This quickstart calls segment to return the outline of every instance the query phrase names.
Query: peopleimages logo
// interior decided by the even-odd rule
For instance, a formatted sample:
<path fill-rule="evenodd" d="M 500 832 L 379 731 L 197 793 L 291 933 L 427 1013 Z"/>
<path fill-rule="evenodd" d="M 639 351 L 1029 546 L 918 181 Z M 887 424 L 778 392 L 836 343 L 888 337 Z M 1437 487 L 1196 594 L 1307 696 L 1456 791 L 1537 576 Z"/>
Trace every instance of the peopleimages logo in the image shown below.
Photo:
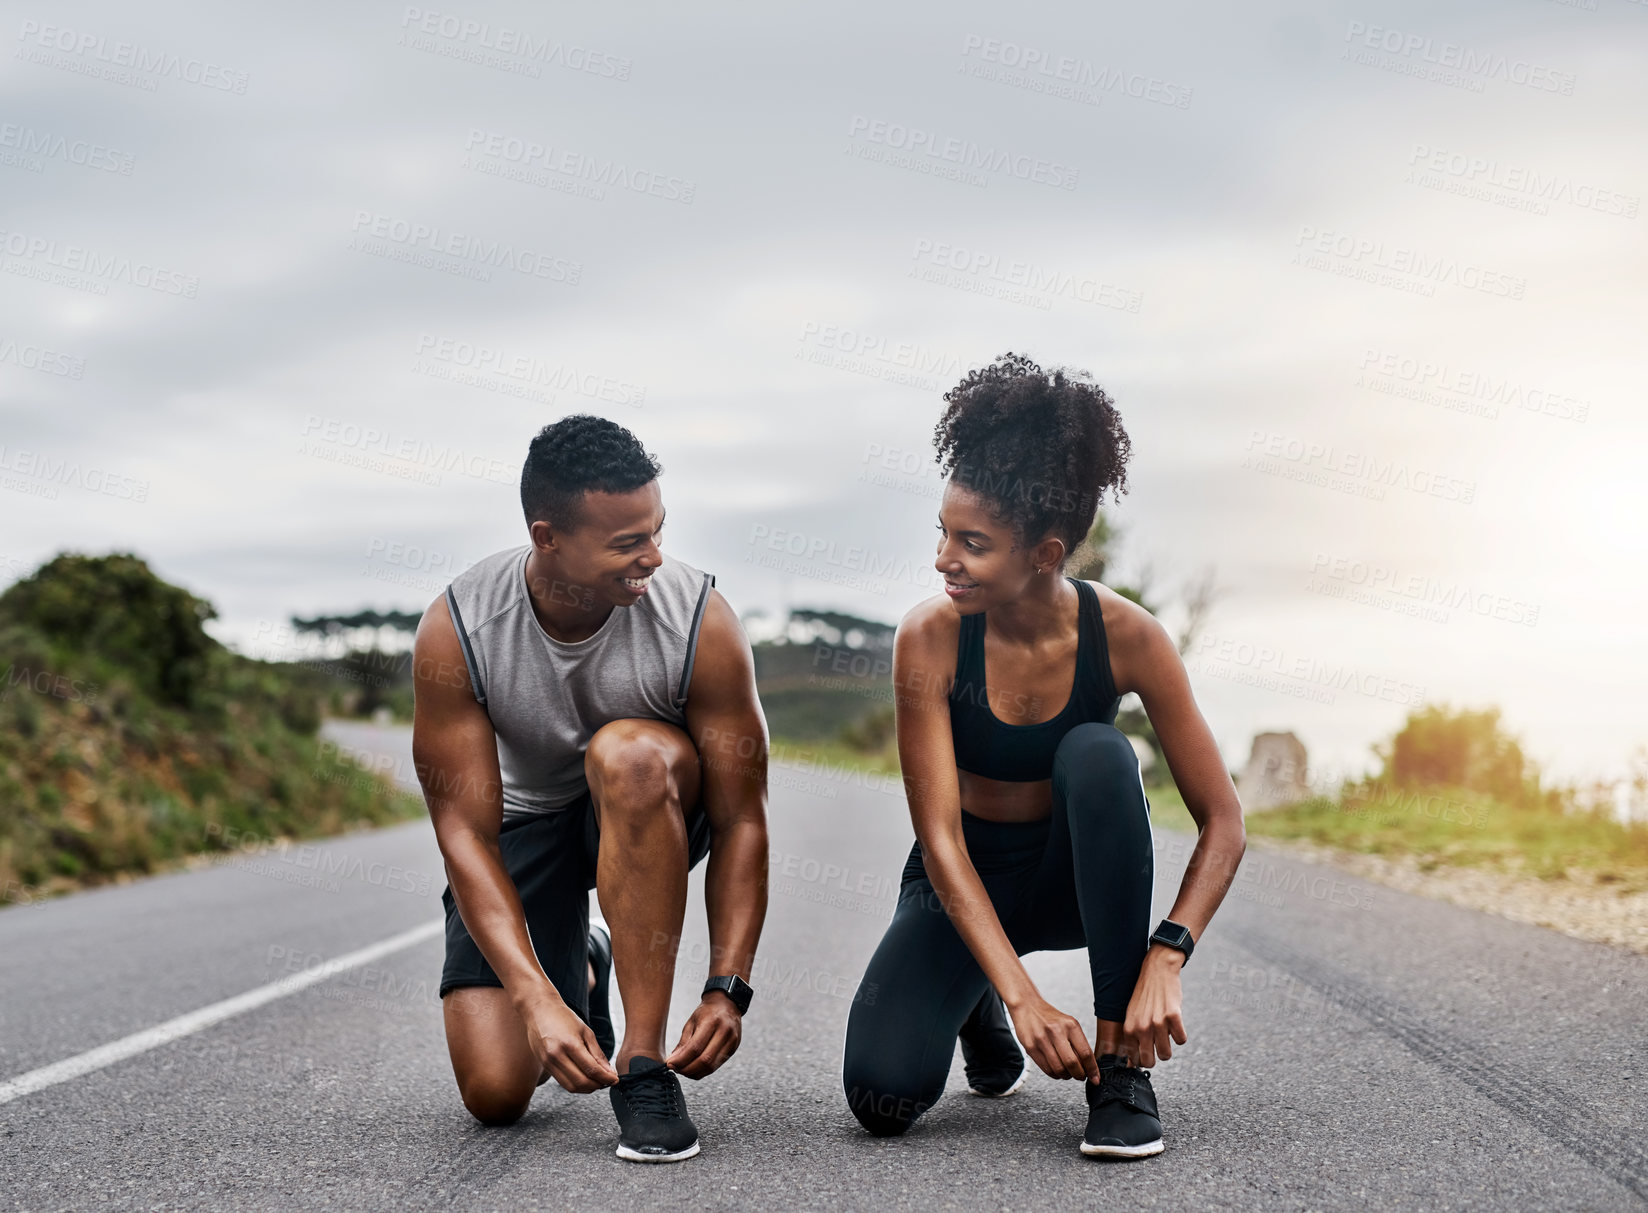
<path fill-rule="evenodd" d="M 940 271 L 954 271 L 971 279 L 993 282 L 1012 289 L 1021 289 L 1031 298 L 1043 300 L 1050 309 L 1052 299 L 1059 298 L 1135 313 L 1142 308 L 1142 293 L 1101 279 L 1043 266 L 1020 259 L 1005 258 L 999 254 L 922 237 L 916 241 L 911 258 L 919 265 L 911 275 L 930 279 L 921 267 L 931 267 Z"/>
<path fill-rule="evenodd" d="M 604 198 L 606 188 L 686 204 L 693 202 L 697 184 L 690 180 L 563 147 L 556 146 L 528 138 L 471 128 L 465 138 L 463 166 L 532 184 L 546 184 L 550 173 L 591 187 L 591 197 Z"/>
<path fill-rule="evenodd" d="M 1032 87 L 1032 91 L 1048 91 L 1056 95 L 1097 103 L 1099 93 L 1118 92 L 1129 97 L 1183 109 L 1190 105 L 1194 89 L 1139 73 L 1126 72 L 1041 48 L 1022 46 L 1013 42 L 969 34 L 964 37 L 963 59 L 974 58 L 984 63 L 998 65 L 1013 72 L 1057 83 L 1054 87 Z"/>
<path fill-rule="evenodd" d="M 0 473 L 14 473 L 24 480 L 15 480 L 9 476 L 0 481 L 4 487 L 52 499 L 56 499 L 58 486 L 74 487 L 136 503 L 147 502 L 151 482 L 58 456 L 0 445 Z"/>
<path fill-rule="evenodd" d="M 49 276 L 48 267 L 78 276 L 75 281 L 107 294 L 107 282 L 121 282 L 162 293 L 192 299 L 197 296 L 200 281 L 198 277 L 121 255 L 105 255 L 81 246 L 15 231 L 0 231 L 0 253 L 32 264 L 6 269 L 27 276 Z"/>
<path fill-rule="evenodd" d="M 1526 279 L 1442 255 L 1431 255 L 1416 249 L 1375 239 L 1303 225 L 1296 240 L 1295 262 L 1313 268 L 1325 268 L 1332 257 L 1349 270 L 1351 275 L 1372 281 L 1382 272 L 1405 276 L 1416 286 L 1449 285 L 1521 301 L 1526 289 Z"/>
<path fill-rule="evenodd" d="M 1572 95 L 1576 79 L 1573 74 L 1495 52 L 1481 51 L 1452 42 L 1438 42 L 1430 36 L 1404 33 L 1400 30 L 1353 20 L 1348 23 L 1345 39 L 1347 45 L 1345 57 L 1374 66 L 1383 66 L 1354 51 L 1376 52 L 1435 68 L 1454 69 L 1467 75 L 1502 81 L 1567 96 Z"/>
<path fill-rule="evenodd" d="M 55 159 L 84 168 L 130 176 L 136 163 L 133 154 L 83 139 L 71 139 L 60 134 L 7 122 L 0 125 L 0 148 L 13 150 L 21 157 L 38 157 L 41 161 Z"/>
<path fill-rule="evenodd" d="M 1531 627 L 1537 625 L 1541 606 L 1460 581 L 1435 578 L 1428 574 L 1410 573 L 1373 561 L 1317 552 L 1312 559 L 1310 571 L 1315 581 L 1410 599 L 1450 611 L 1457 609 L 1483 617 Z"/>
<path fill-rule="evenodd" d="M 1475 187 L 1486 187 L 1524 196 L 1529 202 L 1545 203 L 1554 201 L 1629 219 L 1639 217 L 1641 196 L 1606 189 L 1556 173 L 1550 173 L 1415 142 L 1409 157 L 1411 183 L 1439 187 L 1468 196 L 1483 196 Z"/>
<path fill-rule="evenodd" d="M 400 22 L 406 36 L 419 34 L 444 39 L 454 47 L 470 53 L 456 56 L 485 62 L 476 52 L 491 52 L 529 61 L 536 75 L 540 63 L 622 81 L 629 79 L 632 61 L 562 40 L 454 15 L 407 7 Z M 432 50 L 436 47 L 408 43 L 417 49 Z"/>
<path fill-rule="evenodd" d="M 1054 161 L 1012 153 L 1006 149 L 983 146 L 971 140 L 953 137 L 946 138 L 924 129 L 855 114 L 850 122 L 849 137 L 911 156 L 944 163 L 963 171 L 976 170 L 1004 174 L 1018 179 L 1069 190 L 1076 189 L 1080 170 Z"/>
<path fill-rule="evenodd" d="M 581 276 L 582 264 L 529 248 L 518 248 L 509 242 L 482 238 L 395 216 L 359 209 L 355 213 L 351 246 L 361 251 L 382 254 L 385 246 L 397 246 L 415 261 L 431 260 L 435 257 L 449 257 L 456 264 L 483 274 L 494 268 L 503 268 L 531 276 L 576 286 Z M 382 241 L 384 245 L 374 247 L 372 240 Z"/>
<path fill-rule="evenodd" d="M 50 61 L 46 65 L 68 67 L 82 74 L 103 75 L 121 82 L 136 84 L 148 91 L 155 91 L 155 81 L 135 78 L 132 74 L 164 78 L 243 95 L 249 83 L 249 73 L 124 41 L 111 41 L 103 35 L 24 20 L 17 35 L 22 44 L 15 57 L 33 62 L 44 62 L 52 51 L 80 58 L 82 65 Z M 121 73 L 115 69 L 132 69 Z"/>
<path fill-rule="evenodd" d="M 1486 416 L 1497 419 L 1500 404 L 1563 420 L 1585 422 L 1589 416 L 1590 401 L 1524 384 L 1509 375 L 1501 376 L 1432 359 L 1369 348 L 1365 350 L 1359 366 L 1360 373 L 1352 385 L 1414 397 L 1435 404 L 1441 400 L 1431 398 L 1437 393 L 1482 405 Z"/>
<path fill-rule="evenodd" d="M 458 372 L 465 371 L 480 376 L 500 376 L 526 384 L 546 386 L 559 391 L 569 391 L 594 399 L 640 407 L 644 401 L 647 387 L 530 355 L 507 352 L 502 349 L 423 332 L 418 339 L 416 353 L 421 358 L 448 365 L 453 369 L 450 377 L 459 378 Z"/>
<path fill-rule="evenodd" d="M 32 343 L 21 343 L 13 339 L 0 336 L 0 362 L 8 362 L 25 369 L 78 380 L 84 376 L 85 358 L 55 351 Z"/>

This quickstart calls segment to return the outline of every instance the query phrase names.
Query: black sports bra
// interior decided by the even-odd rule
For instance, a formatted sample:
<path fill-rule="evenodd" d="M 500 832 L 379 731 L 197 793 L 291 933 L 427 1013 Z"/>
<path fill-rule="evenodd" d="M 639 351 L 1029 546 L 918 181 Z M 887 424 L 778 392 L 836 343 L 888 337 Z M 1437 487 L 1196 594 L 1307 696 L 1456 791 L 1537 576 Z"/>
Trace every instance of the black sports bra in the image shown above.
<path fill-rule="evenodd" d="M 1078 724 L 1095 721 L 1113 725 L 1120 699 L 1114 684 L 1097 591 L 1084 581 L 1067 578 L 1077 588 L 1080 601 L 1076 670 L 1070 698 L 1060 714 L 1044 722 L 1021 725 L 1004 724 L 991 709 L 987 695 L 984 648 L 986 613 L 963 616 L 960 620 L 956 674 L 949 698 L 953 745 L 958 769 L 998 781 L 1027 782 L 1051 778 L 1054 754 L 1065 734 Z"/>

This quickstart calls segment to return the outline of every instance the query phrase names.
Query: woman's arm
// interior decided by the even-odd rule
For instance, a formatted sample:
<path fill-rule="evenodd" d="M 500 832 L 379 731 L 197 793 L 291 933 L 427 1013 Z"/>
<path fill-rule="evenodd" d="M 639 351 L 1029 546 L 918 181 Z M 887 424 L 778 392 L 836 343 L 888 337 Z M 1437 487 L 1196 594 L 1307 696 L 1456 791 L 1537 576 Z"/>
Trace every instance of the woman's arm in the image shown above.
<path fill-rule="evenodd" d="M 910 611 L 896 632 L 893 671 L 898 751 L 914 829 L 922 848 L 926 871 L 939 902 L 1009 1010 L 1017 1033 L 1034 1062 L 1052 1078 L 1086 1078 L 1096 1074 L 1096 1060 L 1079 1021 L 1053 1007 L 1041 997 L 1012 946 L 968 854 L 962 832 L 959 785 L 949 721 L 948 690 L 954 677 L 958 621 L 945 600 L 933 600 Z"/>
<path fill-rule="evenodd" d="M 1246 849 L 1242 808 L 1211 731 L 1194 700 L 1186 670 L 1170 635 L 1156 618 L 1130 602 L 1111 634 L 1113 672 L 1119 693 L 1137 692 L 1158 738 L 1172 776 L 1198 828 L 1198 839 L 1168 918 L 1190 930 L 1193 941 L 1199 941 L 1229 887 Z M 1152 1066 L 1156 1057 L 1170 1058 L 1173 1042 L 1184 1043 L 1179 980 L 1184 954 L 1160 944 L 1149 946 L 1123 1029 L 1136 1065 Z"/>

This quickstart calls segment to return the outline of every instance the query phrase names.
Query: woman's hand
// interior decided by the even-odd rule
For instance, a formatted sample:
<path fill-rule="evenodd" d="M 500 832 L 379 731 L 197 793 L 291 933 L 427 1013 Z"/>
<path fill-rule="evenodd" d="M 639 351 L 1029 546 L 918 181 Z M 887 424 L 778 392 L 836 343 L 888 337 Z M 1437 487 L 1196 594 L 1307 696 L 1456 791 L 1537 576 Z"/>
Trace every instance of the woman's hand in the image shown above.
<path fill-rule="evenodd" d="M 1132 1065 L 1148 1068 L 1153 1066 L 1158 1057 L 1164 1060 L 1172 1057 L 1172 1043 L 1184 1044 L 1187 1038 L 1181 1014 L 1182 1000 L 1180 974 L 1185 958 L 1180 951 L 1158 944 L 1152 944 L 1145 957 L 1135 989 L 1129 1003 L 1123 1029 L 1123 1045 L 1129 1051 Z"/>
<path fill-rule="evenodd" d="M 1016 1033 L 1031 1058 L 1045 1074 L 1056 1079 L 1088 1079 L 1098 1074 L 1096 1060 L 1079 1021 L 1049 1004 L 1038 995 L 1033 994 L 1019 1005 L 1008 1007 Z"/>

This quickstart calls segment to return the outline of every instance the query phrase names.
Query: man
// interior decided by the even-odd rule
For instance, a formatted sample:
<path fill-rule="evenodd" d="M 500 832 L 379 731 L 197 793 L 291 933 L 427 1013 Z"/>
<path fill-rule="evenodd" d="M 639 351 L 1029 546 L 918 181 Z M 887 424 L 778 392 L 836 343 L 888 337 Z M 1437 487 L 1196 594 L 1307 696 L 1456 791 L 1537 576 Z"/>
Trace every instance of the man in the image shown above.
<path fill-rule="evenodd" d="M 425 613 L 416 638 L 414 756 L 446 866 L 446 956 L 440 989 L 450 1055 L 463 1101 L 473 1116 L 490 1126 L 513 1123 L 549 1077 L 573 1093 L 607 1088 L 620 1125 L 619 1157 L 635 1161 L 680 1161 L 700 1149 L 676 1074 L 699 1080 L 722 1066 L 737 1048 L 766 901 L 766 725 L 756 696 L 752 656 L 735 614 L 707 575 L 662 553 L 659 466 L 627 429 L 596 416 L 574 415 L 546 427 L 532 440 L 520 484 L 530 543 L 489 556 L 459 575 Z M 674 1049 L 665 1055 L 665 1031 L 690 869 L 708 853 L 705 900 L 711 941 L 710 978 Z M 608 977 L 615 971 L 624 1012 L 624 1037 L 616 1052 L 606 1005 Z M 588 890 L 594 887 L 611 934 L 589 924 Z"/>

